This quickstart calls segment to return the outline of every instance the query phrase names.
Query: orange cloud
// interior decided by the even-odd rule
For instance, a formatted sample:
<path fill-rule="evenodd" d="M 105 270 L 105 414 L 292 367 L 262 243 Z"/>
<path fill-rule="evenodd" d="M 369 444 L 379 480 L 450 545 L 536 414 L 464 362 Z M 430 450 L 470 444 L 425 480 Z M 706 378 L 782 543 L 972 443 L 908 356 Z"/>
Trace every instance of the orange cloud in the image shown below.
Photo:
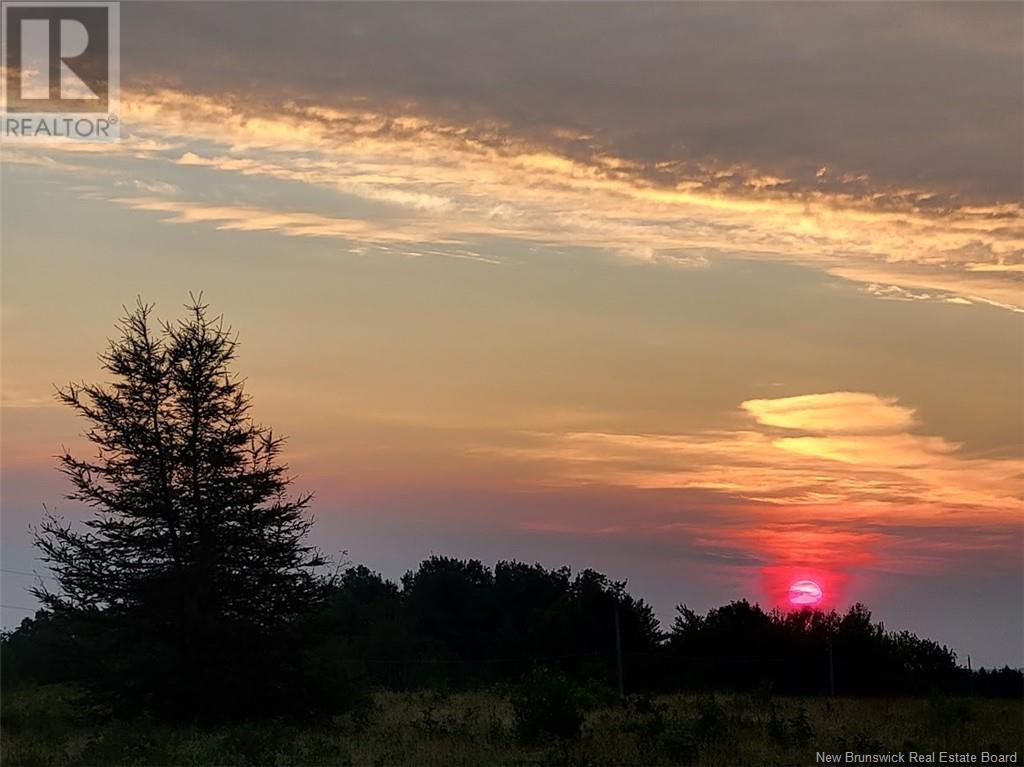
<path fill-rule="evenodd" d="M 872 394 L 853 392 L 835 392 L 826 394 L 813 394 L 782 398 L 749 400 L 742 403 L 741 408 L 752 415 L 759 424 L 816 433 L 864 434 L 904 430 L 914 425 L 914 410 L 896 404 L 895 398 L 885 398 Z"/>
<path fill-rule="evenodd" d="M 941 437 L 911 433 L 914 411 L 891 399 L 867 393 L 837 392 L 775 399 L 749 400 L 740 406 L 755 422 L 756 428 L 680 435 L 583 432 L 523 434 L 524 445 L 481 449 L 544 465 L 550 482 L 557 484 L 595 484 L 642 488 L 697 488 L 717 491 L 734 497 L 786 505 L 829 505 L 844 517 L 870 517 L 887 507 L 899 506 L 902 518 L 969 520 L 984 511 L 989 519 L 1020 520 L 1024 506 L 1021 496 L 1024 461 L 1008 458 L 970 458 L 959 454 L 960 446 Z M 796 434 L 775 435 L 778 428 Z"/>
<path fill-rule="evenodd" d="M 610 250 L 628 259 L 699 266 L 712 254 L 783 261 L 808 266 L 870 286 L 891 286 L 914 293 L 916 299 L 980 302 L 1017 310 L 1022 307 L 1019 265 L 1024 261 L 1024 210 L 1018 201 L 981 206 L 932 206 L 930 190 L 875 188 L 852 190 L 801 189 L 750 167 L 709 165 L 668 185 L 653 184 L 634 163 L 599 152 L 589 159 L 571 158 L 517 139 L 499 126 L 449 123 L 414 115 L 388 115 L 361 107 L 348 110 L 291 104 L 267 106 L 163 90 L 123 93 L 124 125 L 136 143 L 134 154 L 185 167 L 201 166 L 225 173 L 280 179 L 340 191 L 392 206 L 400 217 L 401 239 L 457 243 L 484 235 Z M 266 211 L 260 229 L 288 234 L 322 231 L 320 225 L 307 226 L 278 211 Z M 331 224 L 328 231 L 356 239 L 378 237 L 377 228 L 357 229 Z M 155 147 L 214 146 L 215 152 L 146 150 L 147 141 Z M 247 210 L 256 207 L 241 200 L 233 206 Z M 203 221 L 199 213 L 180 220 Z"/>

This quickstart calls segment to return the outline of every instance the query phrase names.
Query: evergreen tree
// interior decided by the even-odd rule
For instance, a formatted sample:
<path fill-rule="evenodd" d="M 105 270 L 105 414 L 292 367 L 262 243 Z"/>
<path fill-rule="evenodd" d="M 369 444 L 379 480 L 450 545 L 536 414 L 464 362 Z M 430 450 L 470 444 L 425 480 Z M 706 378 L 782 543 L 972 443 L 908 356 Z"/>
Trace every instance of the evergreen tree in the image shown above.
<path fill-rule="evenodd" d="M 68 498 L 93 507 L 84 532 L 48 514 L 36 532 L 36 543 L 61 588 L 55 593 L 40 587 L 35 594 L 50 609 L 75 621 L 73 635 L 83 681 L 109 703 L 172 715 L 210 717 L 268 713 L 296 707 L 301 654 L 296 643 L 302 619 L 322 601 L 326 581 L 316 573 L 326 561 L 305 540 L 313 521 L 305 514 L 311 496 L 288 497 L 288 467 L 279 460 L 283 440 L 252 421 L 244 381 L 231 372 L 238 338 L 194 298 L 184 321 L 154 324 L 151 307 L 140 303 L 118 323 L 119 335 L 99 359 L 114 381 L 107 385 L 71 384 L 57 395 L 89 423 L 85 436 L 98 448 L 92 459 L 62 454 L 59 465 L 74 487 Z"/>

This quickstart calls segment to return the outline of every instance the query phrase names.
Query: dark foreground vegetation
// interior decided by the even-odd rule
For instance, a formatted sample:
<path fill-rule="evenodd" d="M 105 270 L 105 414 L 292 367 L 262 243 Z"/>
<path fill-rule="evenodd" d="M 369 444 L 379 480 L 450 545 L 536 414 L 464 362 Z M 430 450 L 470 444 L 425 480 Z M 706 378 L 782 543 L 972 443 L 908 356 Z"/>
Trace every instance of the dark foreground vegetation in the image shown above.
<path fill-rule="evenodd" d="M 863 751 L 902 748 L 1020 750 L 1022 679 L 1020 670 L 968 671 L 949 649 L 931 640 L 887 630 L 860 604 L 843 613 L 808 610 L 777 613 L 741 600 L 700 615 L 683 606 L 667 632 L 645 601 L 599 572 L 500 561 L 493 569 L 476 560 L 430 557 L 395 584 L 363 567 L 335 568 L 307 542 L 309 496 L 292 496 L 280 438 L 251 420 L 243 383 L 229 371 L 236 347 L 235 337 L 196 300 L 182 322 L 159 325 L 141 303 L 120 322 L 120 335 L 101 358 L 112 385 L 71 385 L 58 396 L 85 419 L 96 457 L 61 456 L 60 467 L 72 485 L 69 497 L 95 510 L 82 529 L 47 515 L 36 532 L 37 548 L 54 577 L 33 590 L 45 608 L 1 639 L 3 763 L 8 764 L 763 764 L 792 761 L 822 748 Z"/>
<path fill-rule="evenodd" d="M 608 765 L 645 767 L 659 765 L 814 765 L 816 751 L 884 754 L 902 750 L 1013 753 L 1022 749 L 1022 704 L 1009 699 L 772 697 L 763 691 L 751 694 L 632 696 L 625 703 L 587 687 L 573 691 L 579 717 L 579 731 L 569 736 L 548 734 L 528 738 L 535 724 L 504 687 L 465 692 L 428 691 L 374 693 L 371 707 L 359 716 L 349 714 L 314 723 L 287 722 L 231 723 L 202 727 L 192 724 L 166 724 L 147 718 L 94 720 L 68 686 L 31 687 L 5 694 L 2 751 L 4 765 L 174 765 L 323 765 L 436 767 L 558 765 Z"/>
<path fill-rule="evenodd" d="M 775 694 L 885 696 L 930 695 L 1024 698 L 1024 676 L 1016 669 L 968 671 L 947 647 L 907 632 L 888 632 L 863 605 L 854 605 L 844 614 L 814 610 L 768 611 L 742 600 L 698 614 L 682 605 L 670 630 L 663 631 L 648 603 L 627 593 L 626 586 L 590 569 L 579 573 L 503 560 L 492 569 L 478 561 L 434 556 L 394 584 L 362 566 L 347 568 L 324 590 L 323 600 L 276 639 L 280 644 L 265 656 L 247 649 L 244 633 L 226 635 L 215 657 L 231 655 L 231 642 L 240 643 L 239 652 L 216 678 L 240 696 L 259 684 L 261 697 L 282 696 L 266 711 L 246 711 L 245 716 L 334 714 L 359 708 L 372 690 L 466 690 L 516 683 L 539 669 L 579 684 L 617 690 L 621 677 L 623 692 L 653 694 L 686 691 L 767 691 Z M 144 705 L 161 682 L 179 694 L 173 674 L 190 672 L 173 653 L 175 636 L 148 638 L 148 656 L 118 636 L 101 633 L 107 618 L 101 611 L 41 611 L 1 638 L 3 687 L 73 682 L 108 706 L 165 715 L 162 707 Z M 197 707 L 184 718 L 230 718 L 238 712 L 229 704 L 205 717 Z M 169 668 L 150 668 L 147 657 L 172 664 Z M 267 664 L 283 659 L 277 672 Z"/>

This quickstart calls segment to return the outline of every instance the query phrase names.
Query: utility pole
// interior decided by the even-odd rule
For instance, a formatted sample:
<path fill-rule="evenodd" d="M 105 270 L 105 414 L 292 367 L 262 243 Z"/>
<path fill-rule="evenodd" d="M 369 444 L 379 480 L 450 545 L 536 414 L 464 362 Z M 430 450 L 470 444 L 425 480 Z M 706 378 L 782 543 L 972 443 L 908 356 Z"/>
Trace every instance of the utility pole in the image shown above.
<path fill-rule="evenodd" d="M 974 690 L 974 680 L 971 657 L 968 653 L 967 658 L 967 663 L 969 678 L 969 695 L 973 698 Z"/>
<path fill-rule="evenodd" d="M 831 697 L 835 696 L 834 662 L 833 655 L 833 646 L 831 629 L 829 631 L 827 637 L 828 656 L 829 668 L 829 688 Z"/>
<path fill-rule="evenodd" d="M 617 668 L 618 686 L 620 699 L 625 699 L 624 688 L 623 666 L 621 637 L 619 604 L 616 600 L 614 617 L 615 629 L 616 651 Z"/>

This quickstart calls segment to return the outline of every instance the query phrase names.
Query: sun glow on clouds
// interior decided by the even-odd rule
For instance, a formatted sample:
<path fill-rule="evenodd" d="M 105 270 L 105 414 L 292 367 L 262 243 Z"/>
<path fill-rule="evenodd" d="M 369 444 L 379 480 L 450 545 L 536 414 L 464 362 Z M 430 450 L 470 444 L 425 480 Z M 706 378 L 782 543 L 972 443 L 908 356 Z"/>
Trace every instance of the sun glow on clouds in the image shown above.
<path fill-rule="evenodd" d="M 705 488 L 744 498 L 778 504 L 842 504 L 850 508 L 886 504 L 931 515 L 926 506 L 940 503 L 947 514 L 955 515 L 973 507 L 1016 516 L 1024 507 L 1019 495 L 1024 460 L 969 458 L 958 454 L 959 446 L 939 436 L 913 434 L 913 411 L 892 399 L 856 391 L 745 401 L 740 408 L 754 420 L 754 428 L 680 435 L 585 432 L 530 434 L 525 437 L 531 444 L 503 449 L 506 455 L 549 462 L 555 482 L 613 484 L 641 488 Z"/>
<path fill-rule="evenodd" d="M 982 517 L 991 528 L 1006 535 L 1019 528 L 1024 504 L 1021 500 L 1023 461 L 1016 459 L 982 459 L 958 455 L 959 446 L 940 437 L 915 434 L 914 410 L 890 398 L 862 392 L 835 392 L 742 402 L 741 409 L 753 422 L 753 428 L 682 435 L 602 433 L 533 433 L 524 437 L 527 443 L 502 450 L 503 455 L 543 464 L 551 484 L 612 485 L 648 490 L 675 489 L 711 490 L 736 500 L 753 502 L 739 520 L 700 524 L 687 521 L 663 525 L 662 532 L 688 535 L 693 543 L 713 550 L 754 552 L 769 563 L 764 588 L 781 605 L 787 587 L 796 578 L 808 578 L 813 567 L 819 583 L 832 582 L 830 600 L 841 593 L 842 568 L 876 565 L 899 571 L 934 566 L 938 553 L 976 546 L 976 530 L 951 543 L 948 531 L 934 540 L 927 532 L 935 526 L 971 528 Z M 914 545 L 901 545 L 909 536 Z M 887 532 L 899 526 L 898 536 Z"/>
<path fill-rule="evenodd" d="M 169 222 L 214 222 L 221 228 L 273 231 L 292 236 L 329 237 L 380 245 L 430 242 L 462 247 L 485 235 L 614 251 L 626 259 L 693 266 L 715 253 L 798 263 L 863 283 L 874 294 L 887 299 L 899 294 L 942 301 L 983 302 L 1016 309 L 1020 307 L 1019 267 L 1024 257 L 1021 207 L 1017 202 L 986 206 L 927 206 L 933 195 L 927 190 L 873 189 L 869 192 L 796 188 L 790 181 L 712 159 L 666 185 L 649 182 L 638 165 L 596 149 L 589 159 L 575 159 L 519 140 L 494 124 L 462 125 L 361 107 L 348 110 L 287 103 L 267 106 L 163 90 L 123 93 L 124 124 L 133 137 L 118 150 L 160 164 L 293 182 L 357 196 L 392 207 L 393 215 L 359 225 L 348 219 L 305 211 L 274 210 L 244 200 L 212 203 L 201 199 L 110 196 L 117 203 L 138 209 L 170 213 Z M 49 148 L 20 150 L 12 162 L 38 162 L 38 155 L 59 151 Z"/>

